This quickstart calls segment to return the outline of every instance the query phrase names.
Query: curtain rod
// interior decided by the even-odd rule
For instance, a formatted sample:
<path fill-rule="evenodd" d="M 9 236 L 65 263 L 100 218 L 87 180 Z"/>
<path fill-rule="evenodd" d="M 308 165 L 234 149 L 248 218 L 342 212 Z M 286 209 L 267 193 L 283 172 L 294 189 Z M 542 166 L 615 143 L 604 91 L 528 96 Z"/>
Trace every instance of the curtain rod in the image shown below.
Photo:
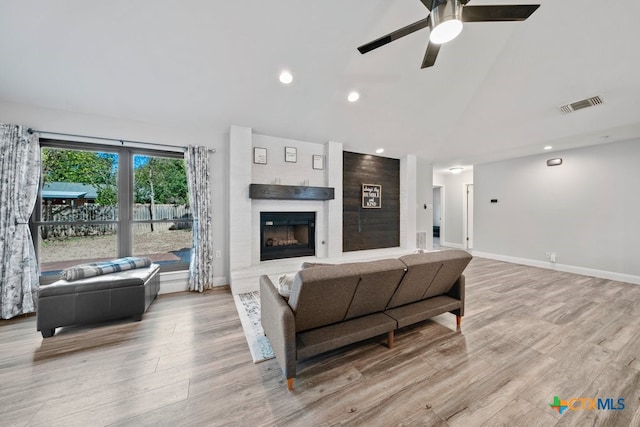
<path fill-rule="evenodd" d="M 175 146 L 167 144 L 155 143 L 146 142 L 112 138 L 91 136 L 75 134 L 64 133 L 56 132 L 44 131 L 31 128 L 27 128 L 27 133 L 31 134 L 36 133 L 40 133 L 52 135 L 64 136 L 82 138 L 95 139 L 109 141 L 120 142 L 123 146 L 125 142 L 129 143 L 158 146 L 160 147 L 181 148 L 186 151 L 186 147 Z M 215 153 L 217 151 L 214 149 L 208 149 L 209 152 Z"/>

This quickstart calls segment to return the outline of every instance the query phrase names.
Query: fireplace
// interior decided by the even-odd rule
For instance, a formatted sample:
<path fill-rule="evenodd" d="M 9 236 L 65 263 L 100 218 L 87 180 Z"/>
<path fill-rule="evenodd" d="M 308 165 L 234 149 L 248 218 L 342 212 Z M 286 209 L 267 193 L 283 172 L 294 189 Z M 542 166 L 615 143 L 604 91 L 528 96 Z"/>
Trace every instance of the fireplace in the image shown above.
<path fill-rule="evenodd" d="M 315 212 L 260 212 L 260 261 L 306 256 L 315 256 Z"/>

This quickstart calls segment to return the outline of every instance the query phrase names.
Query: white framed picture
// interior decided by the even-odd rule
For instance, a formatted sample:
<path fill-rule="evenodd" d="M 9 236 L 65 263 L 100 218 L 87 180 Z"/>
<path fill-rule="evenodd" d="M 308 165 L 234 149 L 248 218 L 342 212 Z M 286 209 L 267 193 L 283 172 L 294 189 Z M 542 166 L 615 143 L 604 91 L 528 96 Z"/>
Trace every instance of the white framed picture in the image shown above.
<path fill-rule="evenodd" d="M 254 147 L 254 160 L 253 158 L 254 163 L 259 164 L 267 164 L 267 149 L 265 148 L 258 147 Z"/>
<path fill-rule="evenodd" d="M 324 169 L 324 156 L 322 155 L 313 155 L 313 169 L 317 169 L 320 170 Z"/>
<path fill-rule="evenodd" d="M 285 162 L 290 162 L 294 163 L 297 162 L 297 149 L 294 147 L 285 147 Z"/>

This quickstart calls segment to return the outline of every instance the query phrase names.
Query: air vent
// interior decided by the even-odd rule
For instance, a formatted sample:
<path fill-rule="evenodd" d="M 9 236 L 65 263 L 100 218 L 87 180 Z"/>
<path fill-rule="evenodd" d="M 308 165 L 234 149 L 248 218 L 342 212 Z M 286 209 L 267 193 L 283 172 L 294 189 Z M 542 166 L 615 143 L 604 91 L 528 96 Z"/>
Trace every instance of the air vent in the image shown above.
<path fill-rule="evenodd" d="M 603 104 L 603 100 L 598 96 L 593 97 L 574 102 L 573 103 L 561 106 L 560 109 L 563 113 L 567 114 L 578 110 L 598 105 Z"/>

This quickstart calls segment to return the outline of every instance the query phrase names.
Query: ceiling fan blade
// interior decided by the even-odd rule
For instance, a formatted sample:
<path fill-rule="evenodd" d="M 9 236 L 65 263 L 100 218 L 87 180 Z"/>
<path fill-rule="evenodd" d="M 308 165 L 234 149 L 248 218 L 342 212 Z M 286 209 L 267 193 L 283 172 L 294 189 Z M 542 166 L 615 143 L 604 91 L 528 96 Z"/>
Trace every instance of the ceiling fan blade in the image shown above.
<path fill-rule="evenodd" d="M 420 0 L 426 8 L 430 10 L 430 11 L 433 10 L 433 0 Z"/>
<path fill-rule="evenodd" d="M 462 10 L 462 22 L 484 22 L 507 21 L 522 21 L 527 19 L 531 14 L 537 10 L 540 5 L 483 5 L 479 6 L 464 6 Z"/>
<path fill-rule="evenodd" d="M 406 26 L 393 32 L 379 38 L 373 41 L 358 47 L 358 49 L 362 55 L 370 51 L 385 45 L 395 40 L 410 34 L 421 29 L 426 28 L 429 24 L 429 16 L 421 20 Z"/>
<path fill-rule="evenodd" d="M 421 70 L 422 69 L 433 66 L 436 60 L 441 45 L 433 43 L 428 43 L 425 55 L 421 66 Z"/>

